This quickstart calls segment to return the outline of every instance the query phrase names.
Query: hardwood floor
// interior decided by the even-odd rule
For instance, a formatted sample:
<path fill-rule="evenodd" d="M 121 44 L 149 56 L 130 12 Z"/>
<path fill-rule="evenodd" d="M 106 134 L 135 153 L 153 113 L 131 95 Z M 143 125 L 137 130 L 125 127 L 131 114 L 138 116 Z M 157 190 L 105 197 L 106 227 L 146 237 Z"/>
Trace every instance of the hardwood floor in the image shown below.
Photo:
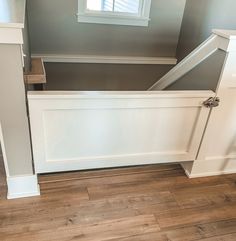
<path fill-rule="evenodd" d="M 105 170 L 89 171 L 44 175 L 40 176 L 41 196 L 30 198 L 11 200 L 5 200 L 5 186 L 1 177 L 0 192 L 0 241 L 70 241 L 74 240 L 89 241 L 190 241 L 198 240 L 207 241 L 236 241 L 236 174 L 214 177 L 194 179 L 188 179 L 179 165 L 155 165 L 150 166 Z"/>

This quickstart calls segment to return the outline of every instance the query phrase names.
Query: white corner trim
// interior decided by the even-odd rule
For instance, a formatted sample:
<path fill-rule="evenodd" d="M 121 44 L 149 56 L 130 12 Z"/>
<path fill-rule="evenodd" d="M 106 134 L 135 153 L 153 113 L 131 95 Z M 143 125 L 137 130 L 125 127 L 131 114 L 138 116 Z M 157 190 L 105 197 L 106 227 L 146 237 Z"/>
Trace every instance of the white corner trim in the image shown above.
<path fill-rule="evenodd" d="M 177 63 L 177 59 L 173 57 L 144 57 L 122 56 L 113 56 L 91 55 L 68 55 L 46 54 L 32 54 L 32 57 L 39 58 L 37 57 L 42 58 L 44 62 L 66 63 L 90 63 L 111 64 L 126 64 L 157 65 L 174 65 Z"/>
<path fill-rule="evenodd" d="M 14 199 L 19 198 L 36 196 L 40 195 L 40 189 L 38 183 L 37 175 L 26 175 L 22 176 L 11 176 L 7 178 L 8 190 L 8 199 Z"/>

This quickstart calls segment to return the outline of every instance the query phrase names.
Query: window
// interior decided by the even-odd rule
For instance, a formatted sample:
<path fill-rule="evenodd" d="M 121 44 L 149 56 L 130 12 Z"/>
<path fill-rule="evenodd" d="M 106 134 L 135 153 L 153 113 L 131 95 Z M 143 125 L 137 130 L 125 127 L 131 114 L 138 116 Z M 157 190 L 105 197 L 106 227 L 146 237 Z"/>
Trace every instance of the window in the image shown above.
<path fill-rule="evenodd" d="M 94 23 L 105 24 L 130 25 L 137 26 L 148 26 L 149 20 L 149 16 L 151 4 L 151 0 L 78 0 L 78 22 Z"/>

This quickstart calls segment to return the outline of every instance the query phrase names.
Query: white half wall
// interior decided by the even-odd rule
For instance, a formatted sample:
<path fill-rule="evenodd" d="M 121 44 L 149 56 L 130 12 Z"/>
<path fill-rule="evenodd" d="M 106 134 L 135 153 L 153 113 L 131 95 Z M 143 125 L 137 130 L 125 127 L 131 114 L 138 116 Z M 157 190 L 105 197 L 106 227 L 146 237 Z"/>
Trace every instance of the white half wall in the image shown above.
<path fill-rule="evenodd" d="M 113 167 L 176 162 L 194 160 L 196 156 L 209 114 L 209 109 L 201 105 L 205 100 L 214 95 L 212 91 L 164 92 L 131 91 L 105 92 L 46 92 L 32 92 L 28 94 L 32 135 L 32 141 L 36 173 L 78 170 Z"/>

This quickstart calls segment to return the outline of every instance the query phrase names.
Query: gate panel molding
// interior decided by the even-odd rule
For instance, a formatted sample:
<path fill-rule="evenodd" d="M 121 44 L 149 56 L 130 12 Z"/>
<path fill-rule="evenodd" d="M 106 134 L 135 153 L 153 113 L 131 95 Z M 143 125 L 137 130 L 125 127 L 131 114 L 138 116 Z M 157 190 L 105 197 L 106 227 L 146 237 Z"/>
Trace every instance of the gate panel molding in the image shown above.
<path fill-rule="evenodd" d="M 97 168 L 149 164 L 187 161 L 195 160 L 210 110 L 203 105 L 204 100 L 214 96 L 213 91 L 192 91 L 184 92 L 180 91 L 174 92 L 122 92 L 32 92 L 28 94 L 35 168 L 37 173 L 77 170 Z"/>

